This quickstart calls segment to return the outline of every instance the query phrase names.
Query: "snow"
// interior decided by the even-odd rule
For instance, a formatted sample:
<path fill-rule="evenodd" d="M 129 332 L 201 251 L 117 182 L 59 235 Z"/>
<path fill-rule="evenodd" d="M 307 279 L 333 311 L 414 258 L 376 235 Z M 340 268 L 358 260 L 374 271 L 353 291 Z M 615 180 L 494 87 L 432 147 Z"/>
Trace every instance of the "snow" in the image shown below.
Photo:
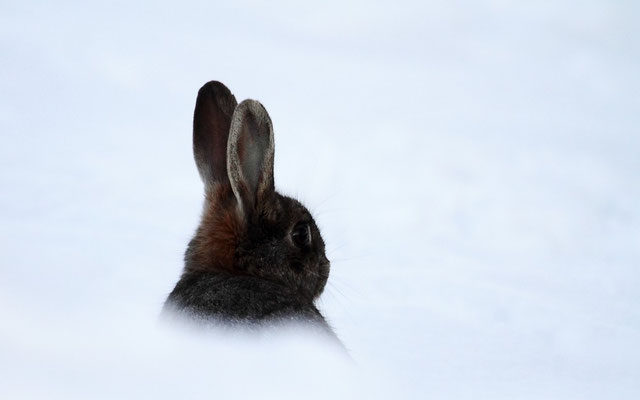
<path fill-rule="evenodd" d="M 584 1 L 580 2 L 324 2 L 320 4 L 231 2 L 223 6 L 202 2 L 132 4 L 128 2 L 83 3 L 2 2 L 0 14 L 0 398 L 191 398 L 212 397 L 629 399 L 640 397 L 640 134 L 640 53 L 639 6 L 631 2 Z M 190 126 L 197 88 L 212 78 L 226 83 L 238 99 L 257 98 L 268 108 L 276 130 L 276 187 L 308 204 L 321 228 L 333 264 L 330 279 L 319 305 L 350 352 L 350 361 L 319 339 L 292 329 L 255 338 L 159 327 L 158 312 L 182 269 L 182 255 L 199 219 L 203 190 L 192 158 Z"/>

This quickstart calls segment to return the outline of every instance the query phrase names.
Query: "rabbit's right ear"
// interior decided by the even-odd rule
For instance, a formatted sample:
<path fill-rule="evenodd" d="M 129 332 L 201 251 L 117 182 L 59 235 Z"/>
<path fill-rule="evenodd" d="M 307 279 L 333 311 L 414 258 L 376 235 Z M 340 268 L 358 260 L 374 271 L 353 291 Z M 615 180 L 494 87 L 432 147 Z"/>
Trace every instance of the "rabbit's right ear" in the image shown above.
<path fill-rule="evenodd" d="M 227 169 L 227 142 L 233 113 L 237 105 L 235 97 L 225 85 L 216 81 L 210 81 L 199 90 L 194 113 L 193 130 L 193 148 L 195 160 L 201 177 L 207 188 L 217 184 L 229 184 Z"/>
<path fill-rule="evenodd" d="M 246 100 L 238 105 L 233 115 L 228 143 L 227 166 L 231 187 L 241 209 L 245 216 L 250 214 L 263 199 L 274 191 L 274 137 L 271 119 L 262 104 L 254 100 Z"/>

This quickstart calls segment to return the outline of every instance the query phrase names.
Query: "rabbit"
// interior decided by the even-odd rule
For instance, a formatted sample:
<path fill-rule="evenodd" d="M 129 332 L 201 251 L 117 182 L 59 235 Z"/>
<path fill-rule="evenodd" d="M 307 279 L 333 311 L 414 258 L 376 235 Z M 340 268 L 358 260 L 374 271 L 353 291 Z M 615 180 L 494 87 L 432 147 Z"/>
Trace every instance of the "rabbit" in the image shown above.
<path fill-rule="evenodd" d="M 325 246 L 318 227 L 308 210 L 298 200 L 279 194 L 274 187 L 274 135 L 271 119 L 261 103 L 250 99 L 237 104 L 235 97 L 224 84 L 211 80 L 199 90 L 195 106 L 193 126 L 193 151 L 199 173 L 204 183 L 205 193 L 204 208 L 200 224 L 186 251 L 183 273 L 164 305 L 163 312 L 217 325 L 258 327 L 286 322 L 295 322 L 314 327 L 339 341 L 314 302 L 323 291 L 329 275 L 330 263 L 325 254 Z"/>

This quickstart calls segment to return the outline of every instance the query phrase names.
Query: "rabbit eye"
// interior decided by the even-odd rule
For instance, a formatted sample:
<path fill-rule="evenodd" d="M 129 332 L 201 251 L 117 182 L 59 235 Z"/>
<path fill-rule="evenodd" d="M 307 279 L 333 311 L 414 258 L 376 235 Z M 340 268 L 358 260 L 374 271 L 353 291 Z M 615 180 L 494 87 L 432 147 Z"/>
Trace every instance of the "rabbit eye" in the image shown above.
<path fill-rule="evenodd" d="M 308 223 L 304 222 L 300 222 L 295 225 L 291 233 L 292 240 L 297 247 L 301 248 L 309 246 L 311 242 L 311 238 L 310 229 Z"/>

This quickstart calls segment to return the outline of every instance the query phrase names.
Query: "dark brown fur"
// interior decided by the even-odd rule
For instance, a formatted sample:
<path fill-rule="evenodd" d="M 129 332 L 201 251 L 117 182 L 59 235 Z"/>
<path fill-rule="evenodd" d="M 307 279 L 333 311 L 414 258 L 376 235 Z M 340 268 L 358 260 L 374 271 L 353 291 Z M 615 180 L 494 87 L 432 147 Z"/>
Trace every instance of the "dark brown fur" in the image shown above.
<path fill-rule="evenodd" d="M 199 271 L 220 272 L 224 271 L 232 273 L 234 269 L 234 254 L 242 229 L 242 223 L 232 200 L 233 194 L 229 185 L 217 185 L 207 191 L 205 199 L 205 208 L 200 225 L 185 254 L 185 272 L 195 272 Z"/>

